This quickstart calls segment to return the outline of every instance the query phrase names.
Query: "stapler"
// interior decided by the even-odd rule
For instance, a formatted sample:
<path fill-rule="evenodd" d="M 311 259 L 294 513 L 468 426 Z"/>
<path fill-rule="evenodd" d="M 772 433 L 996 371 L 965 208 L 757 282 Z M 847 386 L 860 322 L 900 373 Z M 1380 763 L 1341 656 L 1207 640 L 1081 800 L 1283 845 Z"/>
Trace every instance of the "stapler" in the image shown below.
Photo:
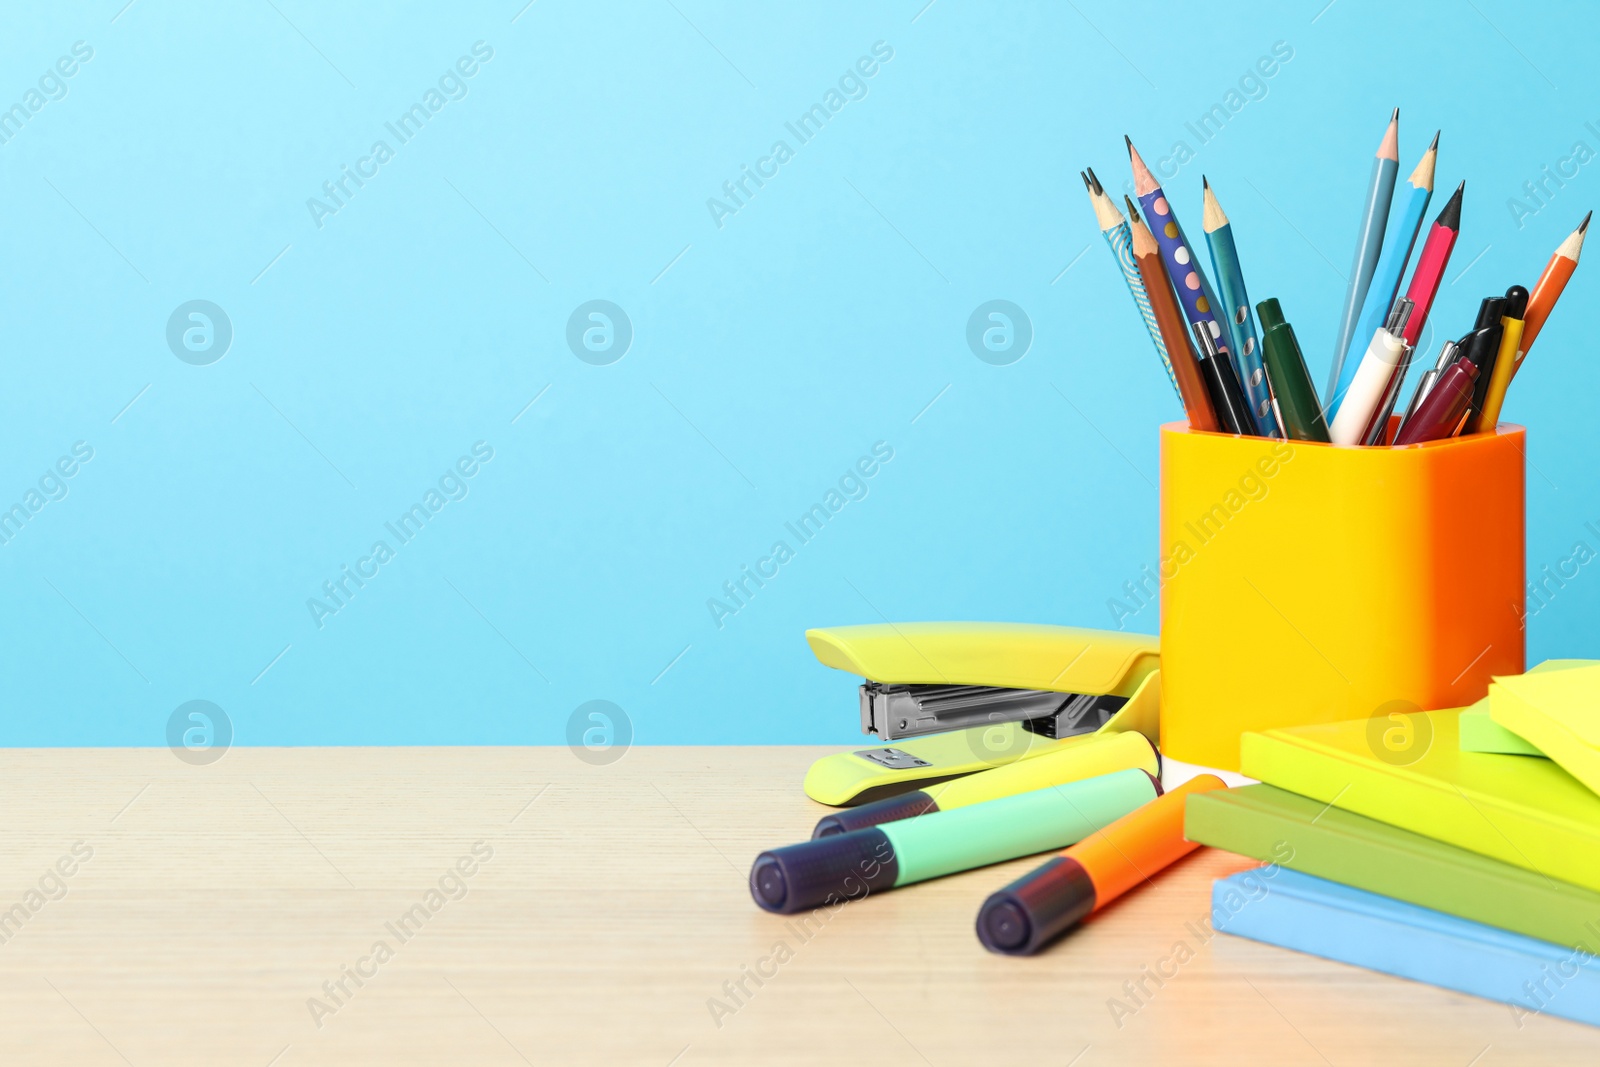
<path fill-rule="evenodd" d="M 814 801 L 838 807 L 860 804 L 1071 745 L 1099 731 L 1138 731 L 1155 743 L 1159 740 L 1159 642 L 1154 636 L 1046 625 L 942 622 L 863 625 L 807 630 L 806 639 L 820 663 L 864 678 L 859 693 L 862 732 L 895 744 L 831 755 L 815 761 L 806 775 L 803 789 Z"/>

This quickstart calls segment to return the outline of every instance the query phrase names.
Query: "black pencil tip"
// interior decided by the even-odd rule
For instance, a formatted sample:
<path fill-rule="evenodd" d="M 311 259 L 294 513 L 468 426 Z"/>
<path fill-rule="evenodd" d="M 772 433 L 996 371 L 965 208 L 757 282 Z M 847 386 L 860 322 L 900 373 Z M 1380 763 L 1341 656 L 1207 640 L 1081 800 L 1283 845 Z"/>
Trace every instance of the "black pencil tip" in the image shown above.
<path fill-rule="evenodd" d="M 1439 143 L 1441 131 L 1436 130 L 1434 137 L 1429 147 L 1429 151 L 1436 151 Z"/>
<path fill-rule="evenodd" d="M 1104 190 L 1103 186 L 1091 167 L 1087 167 L 1086 171 L 1093 193 L 1103 195 Z"/>
<path fill-rule="evenodd" d="M 1203 188 L 1205 190 L 1210 190 L 1209 182 L 1207 176 L 1203 174 L 1202 176 Z"/>
<path fill-rule="evenodd" d="M 1125 194 L 1124 199 L 1130 218 L 1134 221 L 1142 223 L 1142 219 L 1133 200 Z"/>
<path fill-rule="evenodd" d="M 1580 224 L 1577 231 L 1580 234 L 1584 234 L 1592 217 L 1592 209 L 1585 217 Z"/>
<path fill-rule="evenodd" d="M 1465 182 L 1463 180 L 1439 214 L 1435 224 L 1459 231 L 1462 202 Z"/>
<path fill-rule="evenodd" d="M 1397 122 L 1399 115 L 1400 111 L 1399 107 L 1395 107 L 1392 114 L 1391 122 Z"/>
<path fill-rule="evenodd" d="M 1124 135 L 1125 145 L 1131 154 L 1133 150 L 1131 139 L 1127 134 Z"/>
<path fill-rule="evenodd" d="M 1080 171 L 1079 176 L 1087 191 L 1092 192 L 1092 187 L 1090 184 L 1088 177 L 1084 172 Z"/>

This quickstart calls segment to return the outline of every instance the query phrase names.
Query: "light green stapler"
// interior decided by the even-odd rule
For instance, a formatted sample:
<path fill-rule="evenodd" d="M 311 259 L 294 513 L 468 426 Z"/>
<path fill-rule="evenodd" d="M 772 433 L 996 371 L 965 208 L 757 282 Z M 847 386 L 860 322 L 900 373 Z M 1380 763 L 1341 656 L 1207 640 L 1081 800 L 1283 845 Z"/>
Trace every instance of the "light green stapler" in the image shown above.
<path fill-rule="evenodd" d="M 943 622 L 863 625 L 807 630 L 807 640 L 821 664 L 860 676 L 861 730 L 893 745 L 830 755 L 813 763 L 803 786 L 813 800 L 835 806 L 854 805 L 1056 750 L 1100 731 L 1137 731 L 1157 743 L 1159 724 L 1159 643 L 1153 636 L 1045 625 Z"/>

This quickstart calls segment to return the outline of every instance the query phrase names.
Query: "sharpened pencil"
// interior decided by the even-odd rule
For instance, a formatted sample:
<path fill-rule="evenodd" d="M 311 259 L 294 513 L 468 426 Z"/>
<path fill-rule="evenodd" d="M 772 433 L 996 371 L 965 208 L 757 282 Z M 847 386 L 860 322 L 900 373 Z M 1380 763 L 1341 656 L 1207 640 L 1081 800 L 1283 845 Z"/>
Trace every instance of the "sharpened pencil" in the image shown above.
<path fill-rule="evenodd" d="M 1375 156 L 1361 218 L 1356 246 L 1334 349 L 1330 379 L 1330 396 L 1343 376 L 1343 369 L 1352 346 L 1359 354 L 1365 352 L 1369 338 L 1356 337 L 1356 326 L 1379 258 L 1398 169 L 1398 108 L 1395 108 Z"/>
<path fill-rule="evenodd" d="M 1530 294 L 1520 346 L 1513 371 L 1513 378 L 1520 369 L 1533 343 L 1574 272 L 1579 260 L 1585 237 L 1592 215 L 1592 210 L 1554 252 Z"/>
<path fill-rule="evenodd" d="M 1176 299 L 1157 242 L 1129 199 L 1127 205 L 1130 221 L 1131 249 L 1174 372 L 1191 429 L 1214 432 L 1221 430 L 1205 380 L 1190 344 L 1183 316 Z"/>
<path fill-rule="evenodd" d="M 1405 295 L 1413 303 L 1414 309 L 1404 329 L 1404 342 L 1414 346 L 1420 338 L 1454 246 L 1459 235 L 1464 184 L 1464 180 L 1441 211 L 1430 230 Z"/>
<path fill-rule="evenodd" d="M 1189 324 L 1202 323 L 1221 353 L 1232 363 L 1232 340 L 1224 331 L 1214 312 L 1217 300 L 1191 244 L 1184 235 L 1170 202 L 1129 139 L 1125 137 L 1135 182 L 1135 192 L 1149 222 L 1149 228 L 1159 247 L 1162 259 Z M 1249 425 L 1234 432 L 1257 433 L 1255 423 L 1252 419 Z"/>
<path fill-rule="evenodd" d="M 1395 301 L 1433 192 L 1440 134 L 1436 132 L 1432 141 L 1396 198 L 1378 262 L 1373 274 L 1349 347 L 1362 352 L 1385 322 Z M 1359 364 L 1359 359 L 1346 358 L 1337 372 L 1327 408 L 1330 417 L 1335 416 Z"/>
<path fill-rule="evenodd" d="M 1255 425 L 1266 436 L 1280 436 L 1274 409 L 1271 387 L 1263 362 L 1254 314 L 1250 303 L 1231 225 L 1207 179 L 1203 177 L 1203 212 L 1202 223 L 1222 304 L 1218 308 L 1226 315 L 1226 326 L 1232 341 L 1233 357 Z"/>
<path fill-rule="evenodd" d="M 1122 274 L 1135 305 L 1144 322 L 1158 357 L 1181 402 L 1183 395 L 1173 370 L 1172 361 L 1161 333 L 1131 248 L 1132 240 L 1128 221 L 1104 191 L 1093 170 L 1080 173 L 1103 236 Z"/>

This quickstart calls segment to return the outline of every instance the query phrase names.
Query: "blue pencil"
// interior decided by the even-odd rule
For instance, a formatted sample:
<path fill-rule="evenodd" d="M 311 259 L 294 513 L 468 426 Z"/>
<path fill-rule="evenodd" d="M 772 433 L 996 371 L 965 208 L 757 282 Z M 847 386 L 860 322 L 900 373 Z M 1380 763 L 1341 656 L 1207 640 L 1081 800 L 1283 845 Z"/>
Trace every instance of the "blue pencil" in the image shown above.
<path fill-rule="evenodd" d="M 1146 213 L 1148 223 L 1190 329 L 1201 331 L 1211 343 L 1196 350 L 1202 365 L 1211 376 L 1212 398 L 1229 432 L 1254 436 L 1259 433 L 1238 379 L 1232 354 L 1233 342 L 1215 313 L 1219 305 L 1202 266 L 1181 227 L 1170 201 L 1129 138 L 1125 137 L 1137 196 Z M 1213 346 L 1223 361 L 1220 365 L 1208 365 L 1207 348 Z M 1235 394 L 1224 398 L 1217 395 L 1218 389 Z M 1269 436 L 1278 436 L 1275 427 Z"/>
<path fill-rule="evenodd" d="M 1352 347 L 1361 352 L 1384 323 L 1395 299 L 1433 192 L 1439 134 L 1435 138 L 1415 168 L 1399 198 L 1399 213 L 1394 225 L 1390 226 L 1351 340 Z M 1358 357 L 1345 360 L 1338 374 L 1332 394 L 1325 406 L 1330 421 L 1336 413 L 1361 361 Z"/>
<path fill-rule="evenodd" d="M 1272 395 L 1259 346 L 1257 329 L 1229 220 L 1221 208 L 1207 180 L 1203 178 L 1204 200 L 1202 223 L 1221 299 L 1218 311 L 1224 313 L 1225 326 L 1231 337 L 1233 360 L 1258 431 L 1262 436 L 1277 437 L 1281 435 L 1272 405 Z"/>
<path fill-rule="evenodd" d="M 1101 231 L 1123 275 L 1131 296 L 1146 326 L 1160 361 L 1176 393 L 1183 399 L 1172 366 L 1171 359 L 1161 334 L 1133 255 L 1131 232 L 1128 221 L 1105 193 L 1091 167 L 1086 173 L 1081 174 Z"/>
<path fill-rule="evenodd" d="M 1356 321 L 1366 297 L 1380 252 L 1398 169 L 1398 108 L 1396 108 L 1375 157 L 1342 313 L 1330 371 L 1329 392 L 1333 393 L 1347 363 L 1358 363 L 1369 339 L 1355 341 L 1356 355 L 1353 361 L 1346 358 L 1355 336 Z M 1330 426 L 1333 414 L 1330 409 L 1328 419 Z"/>

